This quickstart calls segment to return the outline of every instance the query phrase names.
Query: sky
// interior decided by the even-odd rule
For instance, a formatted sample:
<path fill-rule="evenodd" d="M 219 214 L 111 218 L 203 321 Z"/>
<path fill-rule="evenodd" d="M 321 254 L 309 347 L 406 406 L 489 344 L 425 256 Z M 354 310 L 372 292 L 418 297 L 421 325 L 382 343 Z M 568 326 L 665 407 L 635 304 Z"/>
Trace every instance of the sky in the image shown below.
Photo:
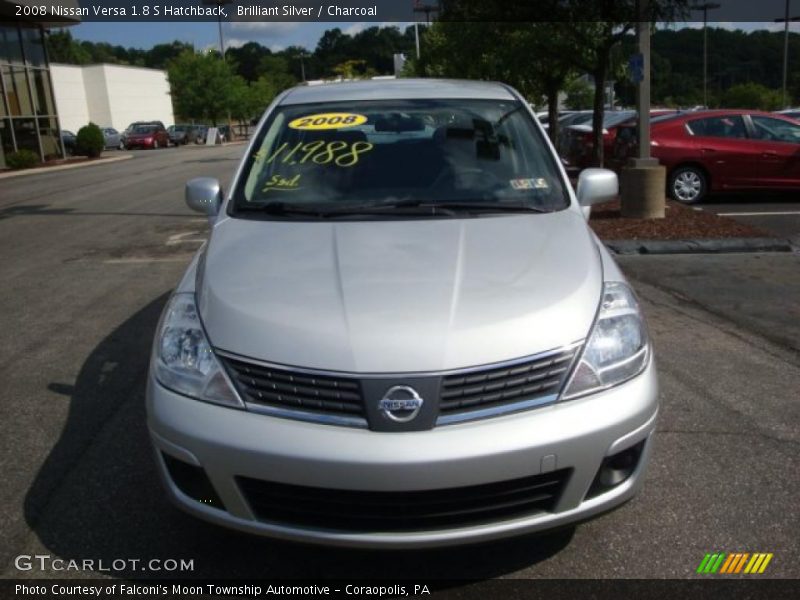
<path fill-rule="evenodd" d="M 137 22 L 85 22 L 70 28 L 74 38 L 96 42 L 107 42 L 117 45 L 147 49 L 159 43 L 166 43 L 176 40 L 192 43 L 196 48 L 219 47 L 217 23 L 189 22 L 176 23 L 162 22 L 141 23 Z M 402 30 L 411 23 L 336 22 L 231 22 L 222 24 L 226 47 L 239 46 L 250 41 L 255 41 L 275 51 L 294 45 L 304 46 L 312 52 L 325 30 L 338 27 L 350 35 L 372 26 L 398 26 Z M 709 23 L 709 27 L 719 27 L 749 31 L 760 29 L 783 31 L 783 23 L 764 22 L 752 23 L 726 23 Z M 702 23 L 693 22 L 671 25 L 671 27 L 702 27 Z M 790 31 L 800 32 L 800 23 L 790 23 Z"/>
<path fill-rule="evenodd" d="M 148 49 L 154 45 L 175 40 L 192 43 L 198 49 L 219 45 L 218 28 L 217 23 L 189 22 L 176 23 L 160 22 L 143 23 L 133 22 L 86 22 L 70 28 L 73 37 L 83 41 L 106 42 L 118 45 Z M 303 46 L 312 52 L 324 31 L 337 27 L 350 34 L 375 26 L 398 26 L 402 31 L 410 23 L 344 22 L 242 22 L 223 23 L 223 35 L 226 47 L 239 46 L 250 41 L 255 41 L 275 51 L 293 45 Z"/>

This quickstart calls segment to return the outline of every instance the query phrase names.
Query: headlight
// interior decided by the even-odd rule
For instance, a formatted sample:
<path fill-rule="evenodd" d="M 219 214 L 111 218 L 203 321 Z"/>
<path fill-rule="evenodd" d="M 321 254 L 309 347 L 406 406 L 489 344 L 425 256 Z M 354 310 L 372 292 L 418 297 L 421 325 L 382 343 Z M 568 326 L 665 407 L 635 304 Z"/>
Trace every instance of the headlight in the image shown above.
<path fill-rule="evenodd" d="M 646 328 L 636 299 L 631 289 L 626 284 L 619 282 L 607 282 L 604 286 L 600 310 L 588 341 L 585 346 L 580 361 L 575 369 L 563 395 L 563 399 L 570 399 L 617 385 L 639 374 L 646 366 L 649 355 L 649 347 Z"/>
<path fill-rule="evenodd" d="M 200 321 L 193 294 L 189 293 L 179 293 L 172 297 L 166 309 L 157 334 L 153 356 L 152 368 L 158 381 L 164 386 L 176 392 L 198 399 L 219 404 L 243 408 L 243 404 L 231 386 L 210 346 Z"/>

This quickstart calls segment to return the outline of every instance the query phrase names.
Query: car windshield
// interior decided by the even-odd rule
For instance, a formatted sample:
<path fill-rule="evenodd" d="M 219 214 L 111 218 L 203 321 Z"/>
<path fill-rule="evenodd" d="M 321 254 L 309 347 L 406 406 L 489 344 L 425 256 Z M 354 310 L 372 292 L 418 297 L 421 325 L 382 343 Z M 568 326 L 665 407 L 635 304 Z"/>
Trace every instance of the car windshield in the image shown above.
<path fill-rule="evenodd" d="M 295 105 L 277 108 L 258 135 L 234 196 L 232 215 L 276 204 L 298 208 L 313 208 L 324 213 L 357 208 L 426 206 L 443 207 L 473 203 L 484 208 L 512 206 L 533 211 L 559 210 L 568 207 L 568 198 L 555 162 L 524 104 L 513 101 L 487 100 L 397 100 Z"/>
<path fill-rule="evenodd" d="M 603 127 L 608 128 L 618 125 L 636 116 L 636 111 L 617 111 L 615 112 L 607 112 L 604 114 Z"/>
<path fill-rule="evenodd" d="M 133 128 L 133 133 L 140 134 L 145 134 L 152 133 L 156 130 L 156 126 L 137 126 Z"/>

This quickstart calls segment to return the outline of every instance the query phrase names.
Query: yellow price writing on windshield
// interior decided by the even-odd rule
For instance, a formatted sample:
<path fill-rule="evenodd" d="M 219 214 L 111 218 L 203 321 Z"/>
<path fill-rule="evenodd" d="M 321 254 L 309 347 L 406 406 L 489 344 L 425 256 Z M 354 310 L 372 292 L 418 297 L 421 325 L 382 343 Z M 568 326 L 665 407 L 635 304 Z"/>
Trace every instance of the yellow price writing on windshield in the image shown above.
<path fill-rule="evenodd" d="M 367 122 L 367 117 L 363 115 L 348 113 L 322 113 L 300 118 L 291 121 L 288 125 L 289 128 L 299 130 L 322 130 L 339 129 L 358 126 Z"/>

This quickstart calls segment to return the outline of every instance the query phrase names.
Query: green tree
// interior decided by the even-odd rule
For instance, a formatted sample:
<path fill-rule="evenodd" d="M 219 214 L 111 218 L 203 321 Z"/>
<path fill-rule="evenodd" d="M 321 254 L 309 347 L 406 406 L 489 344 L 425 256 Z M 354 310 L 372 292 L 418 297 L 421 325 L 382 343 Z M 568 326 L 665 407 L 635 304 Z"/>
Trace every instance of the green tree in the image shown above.
<path fill-rule="evenodd" d="M 51 31 L 46 40 L 50 62 L 80 65 L 91 63 L 92 58 L 90 53 L 76 41 L 72 37 L 71 33 L 66 29 Z"/>
<path fill-rule="evenodd" d="M 593 86 L 588 83 L 585 79 L 576 78 L 568 82 L 564 90 L 567 94 L 565 102 L 566 107 L 571 110 L 586 110 L 591 108 L 593 103 L 594 91 Z"/>
<path fill-rule="evenodd" d="M 296 84 L 296 79 L 291 75 L 288 61 L 284 56 L 276 55 L 267 55 L 261 59 L 258 69 L 258 73 L 259 77 L 265 77 L 273 83 L 278 92 L 288 89 Z"/>
<path fill-rule="evenodd" d="M 186 119 L 199 119 L 216 125 L 218 120 L 227 116 L 228 111 L 232 109 L 233 97 L 232 91 L 237 89 L 236 79 L 229 64 L 219 58 L 219 53 L 197 53 L 186 50 L 168 64 L 168 74 L 175 113 Z"/>
<path fill-rule="evenodd" d="M 431 26 L 424 36 L 425 50 L 422 58 L 413 64 L 419 75 L 503 81 L 513 86 L 530 100 L 537 100 L 543 96 L 547 99 L 550 126 L 548 132 L 553 140 L 558 136 L 558 95 L 568 78 L 574 74 L 571 58 L 575 53 L 568 35 L 569 23 L 499 23 L 484 21 L 460 22 L 441 21 Z"/>
<path fill-rule="evenodd" d="M 725 92 L 722 98 L 722 105 L 727 108 L 735 108 L 758 109 L 768 111 L 772 111 L 780 109 L 782 104 L 782 94 L 780 90 L 772 90 L 760 84 L 752 82 L 733 85 Z"/>
<path fill-rule="evenodd" d="M 226 58 L 233 63 L 235 72 L 242 77 L 248 82 L 253 82 L 259 77 L 262 59 L 272 54 L 269 49 L 256 42 L 249 42 L 237 48 L 230 48 L 226 50 Z"/>
<path fill-rule="evenodd" d="M 334 74 L 345 79 L 356 79 L 369 77 L 375 74 L 374 70 L 367 67 L 367 64 L 365 60 L 347 60 L 333 67 L 332 70 Z"/>
<path fill-rule="evenodd" d="M 143 65 L 149 68 L 160 69 L 166 68 L 170 61 L 175 59 L 182 53 L 186 51 L 194 52 L 194 45 L 176 40 L 170 43 L 158 44 L 149 49 L 141 59 L 143 60 Z M 137 56 L 129 56 L 128 58 L 133 61 L 137 60 Z"/>

